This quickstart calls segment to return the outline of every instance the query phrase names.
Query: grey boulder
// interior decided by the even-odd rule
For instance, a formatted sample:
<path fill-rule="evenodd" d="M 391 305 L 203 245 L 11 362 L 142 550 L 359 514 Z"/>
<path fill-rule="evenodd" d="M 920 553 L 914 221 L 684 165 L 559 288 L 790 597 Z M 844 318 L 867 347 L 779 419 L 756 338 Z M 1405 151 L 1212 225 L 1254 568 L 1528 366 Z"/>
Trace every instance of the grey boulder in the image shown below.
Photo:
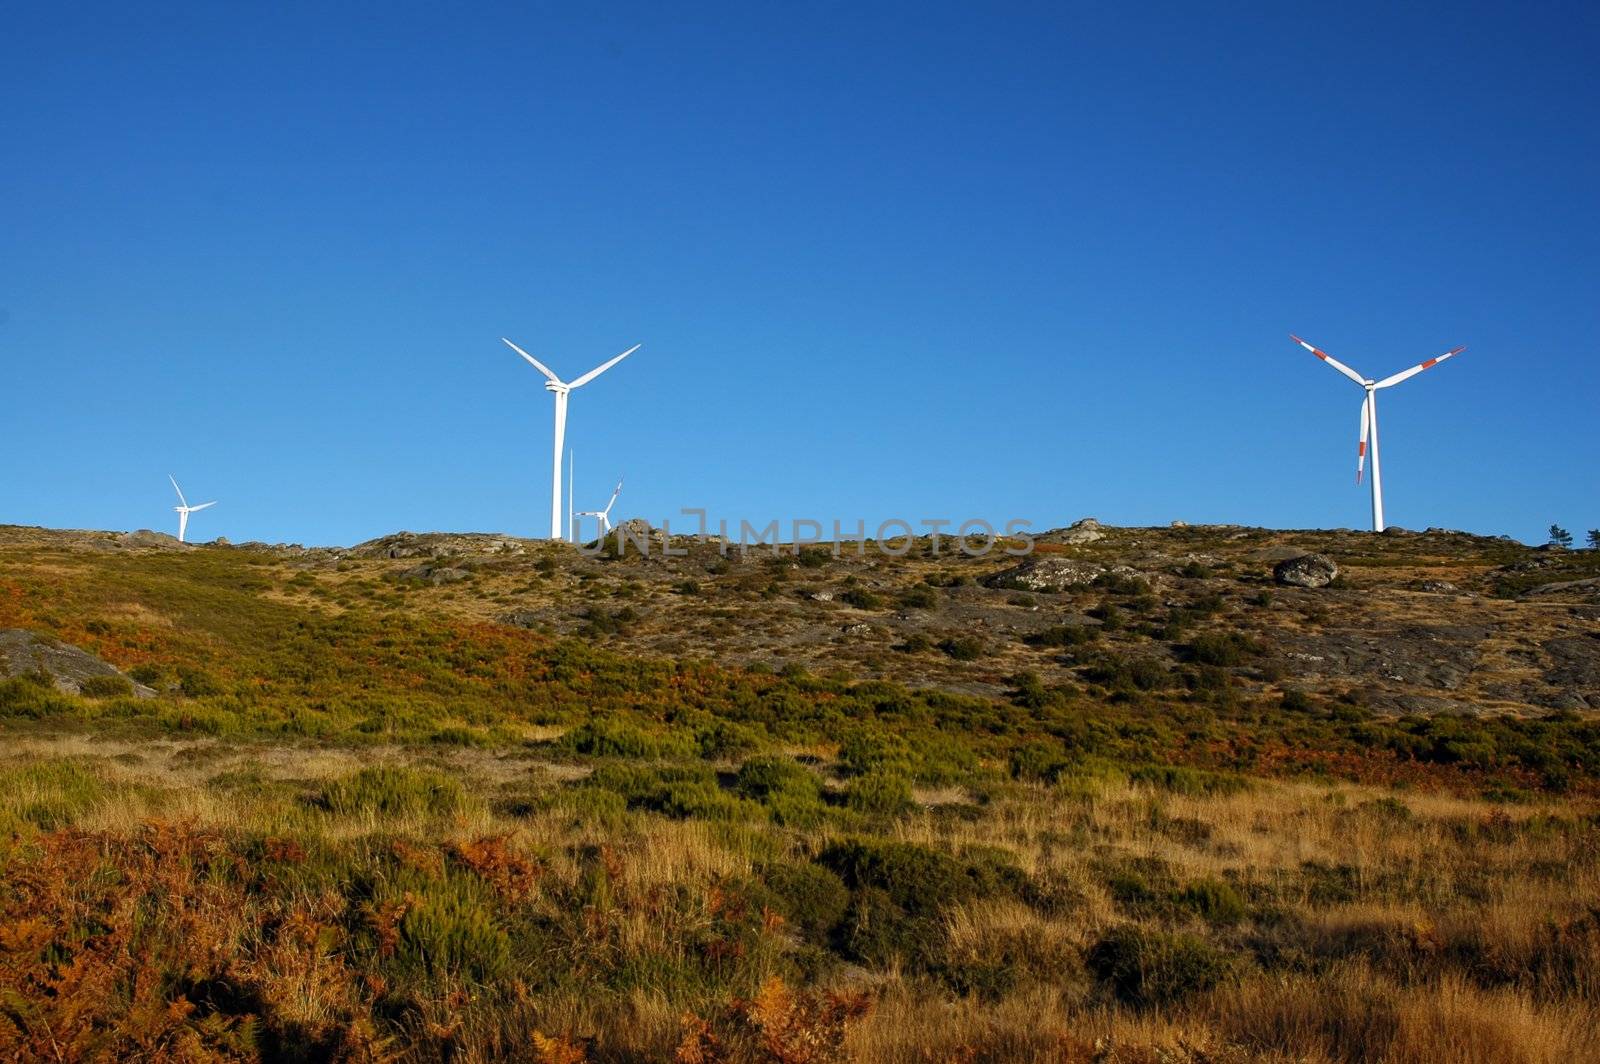
<path fill-rule="evenodd" d="M 1275 582 L 1283 585 L 1310 588 L 1323 588 L 1338 577 L 1339 569 L 1332 559 L 1320 554 L 1310 553 L 1278 562 L 1273 572 Z"/>

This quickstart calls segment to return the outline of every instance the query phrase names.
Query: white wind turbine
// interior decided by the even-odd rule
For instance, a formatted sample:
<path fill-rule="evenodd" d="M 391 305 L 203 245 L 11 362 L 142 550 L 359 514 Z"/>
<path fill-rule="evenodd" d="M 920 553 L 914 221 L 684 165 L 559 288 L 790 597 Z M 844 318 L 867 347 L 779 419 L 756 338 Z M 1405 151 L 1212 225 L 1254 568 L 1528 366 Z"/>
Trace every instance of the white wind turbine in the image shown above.
<path fill-rule="evenodd" d="M 594 379 L 638 349 L 641 345 L 637 344 L 610 360 L 570 382 L 563 382 L 544 365 L 506 338 L 502 338 L 504 343 L 519 354 L 547 378 L 545 388 L 555 396 L 554 438 L 551 507 L 551 539 L 563 539 L 561 512 L 561 478 L 560 459 L 563 453 L 566 416 L 569 393 Z"/>
<path fill-rule="evenodd" d="M 1361 410 L 1356 483 L 1360 484 L 1370 431 L 1372 468 L 1371 489 L 1373 530 L 1380 533 L 1386 527 L 1384 519 L 1376 403 L 1376 391 L 1398 384 L 1463 351 L 1465 346 L 1456 348 L 1382 380 L 1365 378 L 1323 351 L 1295 335 L 1289 334 L 1294 341 L 1365 390 L 1365 396 Z"/>
<path fill-rule="evenodd" d="M 579 517 L 588 516 L 597 518 L 601 528 L 601 537 L 610 531 L 609 513 L 614 506 L 622 488 L 623 482 L 620 478 L 605 509 L 598 511 L 588 511 L 578 512 L 575 516 Z"/>
<path fill-rule="evenodd" d="M 185 542 L 186 529 L 190 514 L 216 505 L 215 500 L 192 506 L 188 504 L 174 477 L 169 473 L 169 478 L 180 500 L 180 505 L 174 508 L 179 516 L 178 542 Z"/>

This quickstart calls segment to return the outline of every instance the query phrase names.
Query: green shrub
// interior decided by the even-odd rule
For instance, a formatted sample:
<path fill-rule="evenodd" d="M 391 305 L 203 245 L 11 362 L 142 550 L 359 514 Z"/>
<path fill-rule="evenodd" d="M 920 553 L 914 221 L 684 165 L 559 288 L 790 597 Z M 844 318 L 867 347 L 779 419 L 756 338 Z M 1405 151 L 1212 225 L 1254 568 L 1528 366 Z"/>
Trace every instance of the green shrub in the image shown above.
<path fill-rule="evenodd" d="M 849 775 L 860 775 L 877 770 L 893 770 L 909 774 L 912 762 L 910 745 L 904 736 L 881 729 L 858 727 L 846 732 L 838 754 L 841 767 Z"/>
<path fill-rule="evenodd" d="M 910 809 L 913 805 L 911 782 L 905 775 L 891 771 L 872 771 L 851 781 L 846 790 L 846 805 L 855 811 L 875 815 L 897 815 Z"/>
<path fill-rule="evenodd" d="M 1036 710 L 1042 709 L 1054 703 L 1058 698 L 1045 685 L 1041 677 L 1035 671 L 1027 670 L 1011 678 L 1012 688 L 1010 694 L 1011 702 L 1023 708 Z"/>
<path fill-rule="evenodd" d="M 1179 892 L 1176 899 L 1179 905 L 1194 912 L 1207 921 L 1214 924 L 1228 924 L 1235 923 L 1247 916 L 1247 908 L 1243 900 L 1230 884 L 1216 879 L 1202 879 L 1190 883 Z"/>
<path fill-rule="evenodd" d="M 715 772 L 710 767 L 699 764 L 651 766 L 614 762 L 600 766 L 577 787 L 607 790 L 622 796 L 628 808 L 652 811 L 680 819 L 726 820 L 759 818 L 765 815 L 761 805 L 728 793 L 718 786 Z"/>
<path fill-rule="evenodd" d="M 211 674 L 198 668 L 187 666 L 178 666 L 179 691 L 187 697 L 204 697 L 224 694 L 224 688 Z"/>
<path fill-rule="evenodd" d="M 828 869 L 814 863 L 785 861 L 773 864 L 762 870 L 761 877 L 778 900 L 781 913 L 789 922 L 811 937 L 823 940 L 839 923 L 850 905 L 850 892 L 840 877 Z"/>
<path fill-rule="evenodd" d="M 839 596 L 839 600 L 853 607 L 864 610 L 881 608 L 882 603 L 881 597 L 864 588 L 851 588 Z"/>
<path fill-rule="evenodd" d="M 28 676 L 0 680 L 0 715 L 33 719 L 37 720 L 68 715 L 77 710 L 74 701 L 56 690 L 46 676 L 43 684 Z"/>
<path fill-rule="evenodd" d="M 1012 777 L 1021 780 L 1055 782 L 1067 769 L 1071 763 L 1065 752 L 1060 746 L 1041 742 L 1031 742 L 1012 749 L 1009 759 L 1009 766 Z"/>
<path fill-rule="evenodd" d="M 1257 640 L 1236 632 L 1208 632 L 1197 635 L 1186 648 L 1189 660 L 1205 665 L 1220 666 L 1237 666 L 1262 653 L 1263 648 Z"/>
<path fill-rule="evenodd" d="M 767 740 L 765 733 L 758 727 L 724 719 L 714 719 L 695 727 L 694 734 L 700 756 L 709 759 L 729 758 L 744 755 L 760 748 Z"/>
<path fill-rule="evenodd" d="M 1281 703 L 1281 707 L 1285 712 L 1306 713 L 1313 711 L 1315 704 L 1311 696 L 1302 690 L 1294 689 L 1288 689 L 1283 692 Z"/>
<path fill-rule="evenodd" d="M 987 651 L 985 644 L 979 639 L 969 636 L 954 636 L 945 639 L 938 644 L 939 648 L 948 656 L 959 661 L 973 661 L 983 657 Z"/>
<path fill-rule="evenodd" d="M 406 894 L 406 908 L 400 921 L 392 964 L 401 973 L 434 981 L 466 980 L 475 983 L 488 983 L 504 975 L 511 962 L 511 944 L 506 932 L 497 925 L 492 913 L 492 902 L 482 897 L 479 889 L 466 887 L 460 878 L 451 876 Z"/>
<path fill-rule="evenodd" d="M 1108 653 L 1101 655 L 1086 668 L 1085 675 L 1090 681 L 1101 685 L 1114 692 L 1127 693 L 1152 691 L 1167 688 L 1171 683 L 1171 677 L 1167 668 L 1159 662 L 1147 657 L 1129 657 Z"/>
<path fill-rule="evenodd" d="M 467 797 L 459 781 L 440 773 L 406 767 L 374 766 L 325 784 L 320 795 L 320 803 L 331 812 L 342 815 L 377 814 L 385 816 L 438 815 L 460 812 L 467 805 Z"/>
<path fill-rule="evenodd" d="M 815 799 L 820 796 L 821 786 L 815 774 L 789 757 L 778 755 L 751 758 L 740 767 L 734 783 L 734 791 L 744 797 L 762 802 L 775 794 L 797 794 Z"/>
<path fill-rule="evenodd" d="M 87 677 L 79 683 L 79 690 L 82 695 L 92 698 L 130 697 L 134 694 L 133 683 L 126 676 L 111 674 Z"/>
<path fill-rule="evenodd" d="M 1108 571 L 1094 579 L 1094 586 L 1113 594 L 1137 596 L 1148 595 L 1152 588 L 1144 577 L 1138 575 Z"/>
<path fill-rule="evenodd" d="M 924 585 L 911 588 L 901 593 L 898 599 L 899 605 L 903 608 L 929 609 L 938 605 L 938 595 L 928 586 Z"/>
<path fill-rule="evenodd" d="M 664 757 L 691 757 L 699 753 L 698 746 L 682 734 L 659 735 L 650 733 L 632 724 L 619 720 L 593 719 L 563 734 L 558 743 L 575 753 L 596 757 L 616 757 L 642 759 L 654 759 Z"/>
<path fill-rule="evenodd" d="M 1137 1008 L 1161 1007 L 1174 1004 L 1189 996 L 1215 988 L 1235 971 L 1234 957 L 1193 936 L 1169 934 L 1125 924 L 1103 935 L 1086 954 L 1086 965 L 1100 983 L 1118 1001 Z"/>
<path fill-rule="evenodd" d="M 159 687 L 168 678 L 168 671 L 163 667 L 154 663 L 147 662 L 134 666 L 127 671 L 128 677 L 137 683 L 152 687 Z"/>
<path fill-rule="evenodd" d="M 982 897 L 1015 896 L 1026 879 L 1000 852 L 982 851 L 962 859 L 921 844 L 873 839 L 860 839 L 835 843 L 819 854 L 818 862 L 835 872 L 852 891 L 853 902 L 839 932 L 846 954 L 871 965 L 886 966 L 897 961 L 913 972 L 930 972 L 941 966 L 947 948 L 943 914 L 954 903 Z"/>

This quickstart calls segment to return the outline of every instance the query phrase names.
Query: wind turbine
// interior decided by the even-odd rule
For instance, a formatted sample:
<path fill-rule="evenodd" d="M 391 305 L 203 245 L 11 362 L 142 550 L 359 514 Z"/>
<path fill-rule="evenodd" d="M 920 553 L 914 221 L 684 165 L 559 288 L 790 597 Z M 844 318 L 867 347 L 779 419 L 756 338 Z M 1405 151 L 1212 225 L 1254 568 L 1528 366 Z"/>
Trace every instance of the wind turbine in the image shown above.
<path fill-rule="evenodd" d="M 563 539 L 561 512 L 561 478 L 560 459 L 563 453 L 566 416 L 569 393 L 594 379 L 638 349 L 641 345 L 637 344 L 594 369 L 569 382 L 564 382 L 540 362 L 505 337 L 502 341 L 548 378 L 544 387 L 555 396 L 554 439 L 551 508 L 551 539 Z"/>
<path fill-rule="evenodd" d="M 1356 482 L 1360 484 L 1370 431 L 1372 468 L 1371 489 L 1373 530 L 1380 533 L 1386 527 L 1384 519 L 1376 403 L 1376 392 L 1402 382 L 1463 351 L 1465 346 L 1456 348 L 1382 380 L 1365 378 L 1318 348 L 1295 335 L 1290 334 L 1294 341 L 1349 379 L 1363 388 L 1366 394 L 1361 409 Z"/>
<path fill-rule="evenodd" d="M 216 505 L 215 500 L 192 506 L 188 504 L 174 477 L 169 473 L 169 478 L 180 500 L 180 505 L 174 508 L 179 516 L 179 524 L 178 539 L 180 543 L 185 541 L 186 529 L 190 514 Z"/>
<path fill-rule="evenodd" d="M 577 517 L 589 516 L 597 518 L 601 527 L 601 536 L 604 537 L 610 530 L 609 514 L 622 490 L 623 482 L 620 478 L 606 507 L 600 511 L 585 511 L 576 513 Z"/>

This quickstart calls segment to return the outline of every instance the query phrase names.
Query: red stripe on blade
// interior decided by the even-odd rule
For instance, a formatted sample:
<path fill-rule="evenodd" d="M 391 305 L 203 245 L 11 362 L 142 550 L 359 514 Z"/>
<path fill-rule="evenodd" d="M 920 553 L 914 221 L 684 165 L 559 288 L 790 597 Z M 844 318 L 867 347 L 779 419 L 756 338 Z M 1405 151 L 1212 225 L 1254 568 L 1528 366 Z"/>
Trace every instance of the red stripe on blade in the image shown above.
<path fill-rule="evenodd" d="M 1438 359 L 1430 359 L 1421 364 L 1422 369 L 1430 368 L 1437 363 Z"/>

